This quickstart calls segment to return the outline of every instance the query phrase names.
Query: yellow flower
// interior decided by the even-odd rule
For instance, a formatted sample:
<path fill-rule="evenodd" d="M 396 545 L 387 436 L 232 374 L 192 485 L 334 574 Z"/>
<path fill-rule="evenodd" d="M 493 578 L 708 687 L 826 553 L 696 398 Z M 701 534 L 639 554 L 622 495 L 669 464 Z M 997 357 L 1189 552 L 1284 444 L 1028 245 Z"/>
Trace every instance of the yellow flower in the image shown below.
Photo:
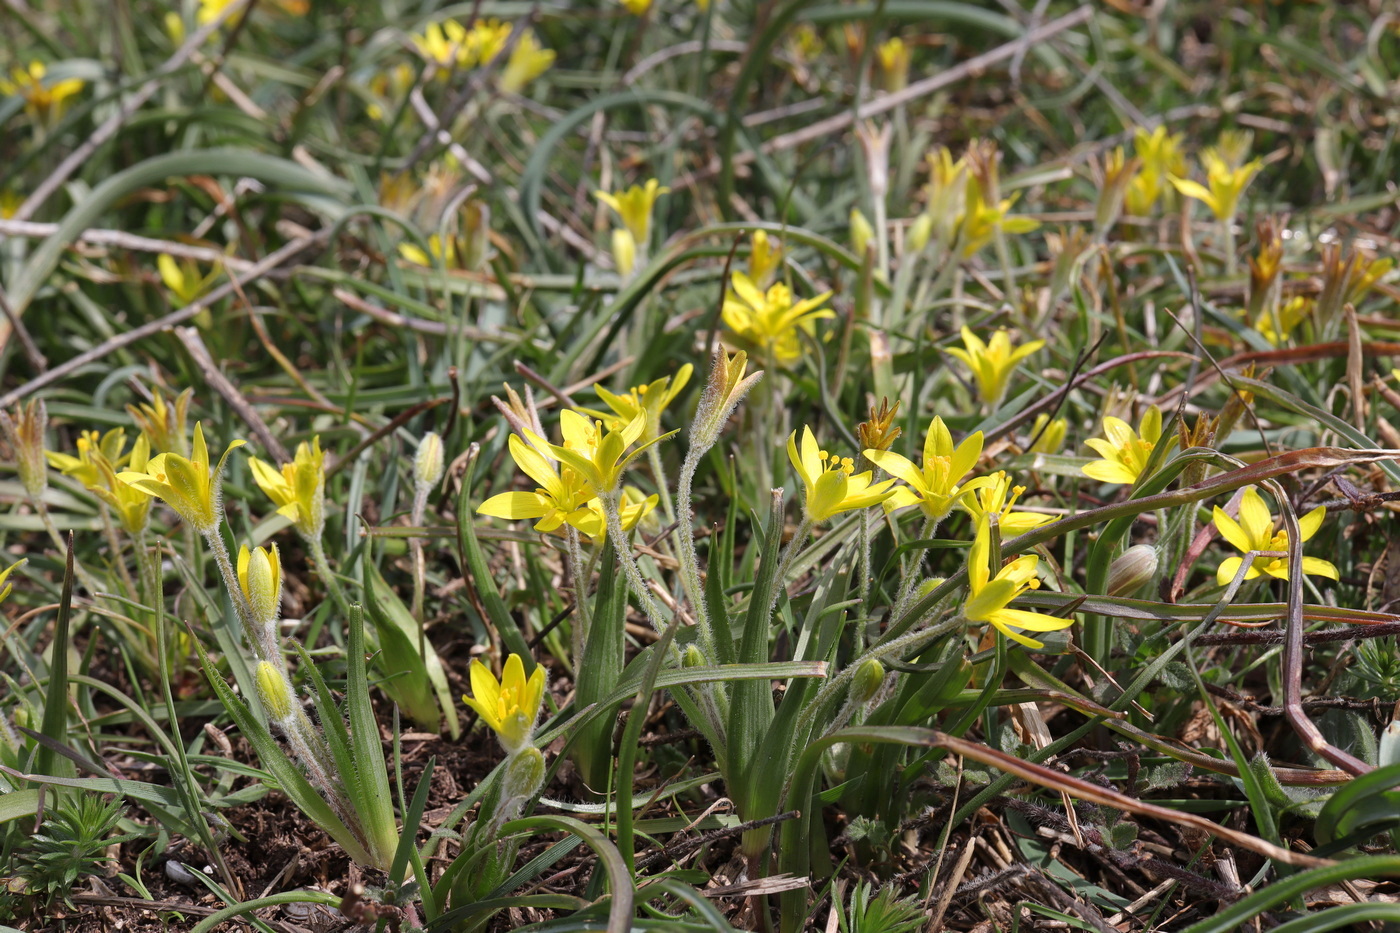
<path fill-rule="evenodd" d="M 991 242 L 998 230 L 1009 235 L 1033 231 L 1039 227 L 1039 222 L 1026 217 L 1008 216 L 1016 198 L 1002 199 L 993 204 L 985 197 L 982 185 L 975 176 L 966 180 L 965 192 L 966 206 L 959 223 L 959 233 L 963 258 L 970 258 Z"/>
<path fill-rule="evenodd" d="M 1218 151 L 1212 148 L 1204 151 L 1202 155 L 1202 164 L 1206 171 L 1207 185 L 1175 175 L 1169 176 L 1170 182 L 1181 194 L 1204 203 L 1219 221 L 1229 221 L 1235 216 L 1241 195 L 1264 165 L 1261 160 L 1257 159 L 1233 168 Z"/>
<path fill-rule="evenodd" d="M 976 525 L 986 524 L 990 515 L 998 515 L 998 526 L 1001 533 L 1008 537 L 1019 535 L 1052 520 L 1051 516 L 1028 512 L 1013 511 L 1016 501 L 1027 489 L 1023 486 L 1012 486 L 1008 474 L 1003 470 L 983 478 L 986 482 L 977 488 L 973 496 L 959 500 L 958 506 L 969 514 Z"/>
<path fill-rule="evenodd" d="M 101 456 L 116 465 L 121 465 L 125 441 L 125 430 L 121 427 L 112 429 L 101 435 L 95 430 L 80 432 L 76 442 L 77 456 L 54 451 L 44 451 L 48 464 L 63 474 L 75 478 L 86 487 L 91 488 L 100 484 L 101 476 L 94 457 Z"/>
<path fill-rule="evenodd" d="M 512 755 L 530 745 L 532 732 L 542 706 L 545 687 L 544 667 L 537 665 L 529 678 L 525 678 L 522 658 L 512 653 L 506 660 L 502 677 L 499 681 L 478 658 L 471 664 L 470 677 L 473 696 L 462 698 L 497 735 L 503 748 Z"/>
<path fill-rule="evenodd" d="M 612 414 L 588 411 L 591 416 L 602 418 L 610 430 L 618 430 L 641 414 L 645 416 L 645 427 L 639 439 L 643 442 L 654 440 L 661 434 L 660 421 L 663 412 L 688 383 L 693 371 L 692 364 L 685 364 L 676 373 L 674 377 L 666 376 L 622 394 L 615 394 L 599 385 L 595 387 L 596 394 L 611 409 Z"/>
<path fill-rule="evenodd" d="M 1063 447 L 1067 431 L 1067 421 L 1063 418 L 1058 418 L 1051 421 L 1049 415 L 1043 413 L 1038 415 L 1029 432 L 1029 436 L 1034 440 L 1027 452 L 1051 455 L 1057 454 Z"/>
<path fill-rule="evenodd" d="M 1007 608 L 1010 603 L 1028 590 L 1038 588 L 1039 582 L 1036 576 L 1038 557 L 1034 555 L 1022 555 L 992 574 L 989 524 L 983 521 L 979 525 L 968 559 L 969 596 L 963 610 L 964 617 L 970 621 L 990 624 L 1007 637 L 1030 648 L 1041 649 L 1044 644 L 1016 630 L 1051 631 L 1065 628 L 1072 624 L 1072 619 L 1053 617 L 1034 612 Z"/>
<path fill-rule="evenodd" d="M 223 469 L 231 451 L 246 442 L 240 439 L 231 440 L 213 471 L 201 425 L 197 422 L 194 430 L 193 453 L 189 459 L 172 452 L 158 454 L 149 461 L 144 470 L 130 470 L 117 474 L 118 478 L 145 494 L 162 499 L 202 535 L 217 534 Z"/>
<path fill-rule="evenodd" d="M 1274 520 L 1256 488 L 1248 487 L 1241 497 L 1238 522 L 1230 517 L 1217 505 L 1213 511 L 1215 525 L 1222 537 L 1241 552 L 1260 551 L 1286 552 L 1289 544 L 1287 531 L 1274 529 Z M 1244 580 L 1252 580 L 1263 574 L 1286 580 L 1289 575 L 1289 559 L 1285 556 L 1254 556 L 1244 575 Z M 1306 541 L 1314 535 L 1324 520 L 1326 512 L 1325 506 L 1319 506 L 1298 520 L 1301 541 Z M 1331 562 L 1314 557 L 1303 557 L 1303 574 L 1323 576 L 1335 580 L 1339 579 L 1338 570 Z M 1221 563 L 1217 572 L 1217 584 L 1224 587 L 1234 579 L 1243 561 L 1242 557 L 1230 557 Z"/>
<path fill-rule="evenodd" d="M 441 23 L 429 23 L 421 36 L 411 36 L 412 43 L 425 59 L 436 64 L 439 68 L 438 77 L 445 80 L 449 72 L 459 65 L 471 67 L 464 59 L 468 53 L 468 37 L 466 29 L 456 20 L 448 20 Z"/>
<path fill-rule="evenodd" d="M 277 512 L 291 520 L 300 534 L 309 539 L 320 539 L 324 526 L 324 512 L 325 456 L 316 436 L 309 444 L 303 441 L 298 445 L 292 462 L 283 464 L 277 469 L 255 457 L 250 457 L 248 461 L 254 479 L 259 487 L 277 506 Z"/>
<path fill-rule="evenodd" d="M 646 428 L 645 412 L 639 412 L 630 422 L 615 429 L 606 429 L 601 421 L 592 420 L 581 412 L 566 410 L 561 413 L 561 429 L 564 445 L 548 445 L 548 453 L 562 464 L 573 469 L 595 491 L 592 495 L 607 495 L 618 488 L 624 470 L 633 459 L 654 444 L 668 437 L 669 433 L 644 442 L 634 448 Z"/>
<path fill-rule="evenodd" d="M 1125 197 L 1125 207 L 1129 213 L 1140 216 L 1146 215 L 1165 191 L 1168 177 L 1173 175 L 1182 176 L 1186 170 L 1185 158 L 1181 151 L 1182 134 L 1168 134 L 1165 125 L 1159 125 L 1150 134 L 1144 128 L 1136 128 L 1134 135 L 1135 153 L 1142 163 L 1142 168 L 1129 184 Z"/>
<path fill-rule="evenodd" d="M 504 47 L 513 29 L 513 24 L 494 19 L 475 21 L 468 37 L 469 48 L 476 64 L 485 65 L 494 60 Z"/>
<path fill-rule="evenodd" d="M 639 247 L 644 248 L 649 242 L 649 232 L 651 216 L 655 203 L 659 196 L 670 192 L 669 187 L 660 186 L 656 179 L 649 179 L 643 187 L 634 185 L 627 189 L 611 193 L 599 190 L 594 192 L 599 201 L 613 209 L 619 216 Z"/>
<path fill-rule="evenodd" d="M 149 496 L 123 480 L 117 472 L 117 462 L 109 459 L 99 451 L 91 459 L 100 476 L 99 482 L 87 488 L 112 508 L 126 531 L 133 536 L 141 534 L 147 527 L 152 500 Z M 134 472 L 144 472 L 148 464 L 150 452 L 149 439 L 142 432 L 138 437 L 126 462 L 127 470 Z"/>
<path fill-rule="evenodd" d="M 907 84 L 910 62 L 910 51 L 908 46 L 900 37 L 894 37 L 877 46 L 875 50 L 877 60 L 884 77 L 883 87 L 885 91 L 893 93 L 903 89 Z"/>
<path fill-rule="evenodd" d="M 924 157 L 930 174 L 929 181 L 924 188 L 927 201 L 924 215 L 932 219 L 931 235 L 945 248 L 953 240 L 959 221 L 963 214 L 966 197 L 968 167 L 966 158 L 953 159 L 951 150 L 945 146 L 940 146 Z"/>
<path fill-rule="evenodd" d="M 505 93 L 517 93 L 524 88 L 526 84 L 549 69 L 555 60 L 555 51 L 541 48 L 532 31 L 527 31 L 518 41 L 510 56 L 500 79 L 500 89 Z"/>
<path fill-rule="evenodd" d="M 478 514 L 512 520 L 537 519 L 534 529 L 541 532 L 556 531 L 561 525 L 583 519 L 580 513 L 588 501 L 596 497 L 596 492 L 573 468 L 565 467 L 562 472 L 557 472 L 547 457 L 540 451 L 549 449 L 547 442 L 528 431 L 529 444 L 513 433 L 508 440 L 510 452 L 518 468 L 539 485 L 533 492 L 513 491 L 495 495 L 483 502 L 477 509 Z"/>
<path fill-rule="evenodd" d="M 1294 329 L 1310 316 L 1314 302 L 1304 296 L 1295 296 L 1278 306 L 1276 310 L 1264 309 L 1253 323 L 1253 327 L 1272 345 L 1279 346 L 1286 341 Z"/>
<path fill-rule="evenodd" d="M 422 248 L 412 243 L 400 243 L 397 249 L 401 257 L 412 264 L 424 267 L 435 267 L 439 260 L 450 269 L 456 266 L 457 254 L 454 237 L 448 237 L 444 240 L 439 234 L 434 233 L 429 238 L 429 251 L 425 253 Z"/>
<path fill-rule="evenodd" d="M 1013 349 L 1008 331 L 1000 329 L 993 334 L 989 343 L 985 343 L 966 326 L 962 326 L 961 333 L 965 348 L 948 348 L 946 352 L 963 362 L 971 370 L 982 400 L 993 407 L 1002 400 L 1012 376 L 1021 360 L 1033 354 L 1045 345 L 1045 340 L 1034 340 Z"/>
<path fill-rule="evenodd" d="M 589 539 L 600 541 L 606 537 L 606 515 L 601 499 L 595 497 L 587 502 L 584 507 L 571 514 L 567 522 Z M 648 514 L 655 508 L 659 501 L 659 494 L 644 496 L 634 487 L 626 487 L 619 510 L 623 531 L 629 532 Z"/>
<path fill-rule="evenodd" d="M 1117 417 L 1107 416 L 1103 419 L 1105 439 L 1093 438 L 1085 443 L 1104 458 L 1086 464 L 1081 471 L 1090 478 L 1113 484 L 1135 484 L 1141 476 L 1162 433 L 1162 414 L 1156 406 L 1149 406 L 1141 419 L 1138 432 L 1134 432 L 1130 425 Z M 1177 442 L 1174 436 L 1168 440 L 1168 448 Z"/>
<path fill-rule="evenodd" d="M 816 320 L 836 317 L 832 310 L 820 307 L 832 296 L 830 291 L 794 304 L 792 293 L 784 283 L 775 283 L 765 292 L 760 290 L 746 274 L 736 271 L 732 277 L 732 291 L 726 295 L 722 308 L 722 316 L 725 324 L 737 342 L 749 344 L 777 365 L 790 365 L 801 357 L 798 330 L 812 334 Z"/>
<path fill-rule="evenodd" d="M 237 564 L 237 578 L 254 620 L 263 627 L 275 626 L 280 614 L 281 582 L 280 553 L 274 543 L 269 550 L 258 546 L 250 551 L 245 545 L 240 548 Z"/>
<path fill-rule="evenodd" d="M 153 393 L 152 404 L 127 405 L 126 409 L 136 423 L 148 437 L 152 446 L 157 449 L 187 455 L 186 425 L 188 405 L 192 397 L 193 389 L 183 390 L 171 403 L 167 403 L 161 391 L 157 388 Z"/>
<path fill-rule="evenodd" d="M 10 595 L 13 585 L 6 581 L 12 572 L 27 563 L 27 559 L 22 558 L 0 572 L 0 602 L 2 602 Z"/>
<path fill-rule="evenodd" d="M 787 443 L 789 459 L 802 482 L 805 492 L 804 513 L 811 522 L 820 523 L 842 512 L 879 504 L 894 495 L 893 479 L 872 484 L 872 471 L 854 474 L 854 459 L 837 456 L 820 449 L 810 429 L 804 426 L 800 450 L 797 441 L 797 431 L 792 432 Z"/>
<path fill-rule="evenodd" d="M 866 449 L 864 454 L 870 461 L 906 483 L 908 487 L 898 487 L 884 503 L 886 513 L 910 505 L 919 505 L 925 516 L 933 520 L 941 520 L 961 498 L 990 482 L 986 477 L 976 478 L 961 486 L 957 484 L 976 464 L 982 453 L 984 437 L 981 431 L 975 432 L 954 448 L 951 435 L 941 417 L 935 417 L 930 424 L 923 447 L 923 464 L 921 468 L 905 457 L 888 450 Z"/>
<path fill-rule="evenodd" d="M 638 16 L 642 16 L 648 11 L 651 5 L 651 0 L 618 0 L 631 14 Z"/>
<path fill-rule="evenodd" d="M 12 70 L 10 80 L 0 78 L 0 95 L 22 97 L 25 102 L 25 110 L 32 118 L 49 123 L 57 122 L 68 105 L 68 99 L 81 91 L 85 83 L 82 79 L 71 78 L 55 82 L 46 82 L 47 68 L 42 62 L 31 61 L 27 68 L 17 67 Z"/>
<path fill-rule="evenodd" d="M 158 270 L 162 281 L 172 294 L 184 305 L 188 305 L 204 294 L 223 272 L 221 264 L 216 264 L 207 276 L 200 277 L 198 264 L 192 259 L 177 260 L 168 254 L 162 253 L 157 256 Z"/>
<path fill-rule="evenodd" d="M 767 231 L 757 230 L 751 235 L 751 247 L 748 263 L 748 275 L 758 288 L 765 288 L 771 283 L 782 264 L 784 253 L 781 242 L 768 236 Z"/>

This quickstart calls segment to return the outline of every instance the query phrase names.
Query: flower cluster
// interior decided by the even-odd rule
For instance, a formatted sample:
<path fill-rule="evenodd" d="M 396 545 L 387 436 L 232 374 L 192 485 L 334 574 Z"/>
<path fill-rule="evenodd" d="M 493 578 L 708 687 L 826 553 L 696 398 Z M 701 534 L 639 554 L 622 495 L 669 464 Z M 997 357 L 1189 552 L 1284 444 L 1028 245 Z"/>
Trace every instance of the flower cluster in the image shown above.
<path fill-rule="evenodd" d="M 616 495 L 623 530 L 629 531 L 658 505 L 659 494 L 645 495 L 623 486 L 623 475 L 631 462 L 669 435 L 661 432 L 662 414 L 688 382 L 693 369 L 688 364 L 672 375 L 618 394 L 600 387 L 596 390 L 610 412 L 568 409 L 560 413 L 561 444 L 552 444 L 533 428 L 537 417 L 532 410 L 525 412 L 506 444 L 517 467 L 537 485 L 532 491 L 514 490 L 493 495 L 477 508 L 479 514 L 511 520 L 535 520 L 534 530 L 549 533 L 567 526 L 593 539 L 602 539 L 607 524 L 603 498 Z"/>

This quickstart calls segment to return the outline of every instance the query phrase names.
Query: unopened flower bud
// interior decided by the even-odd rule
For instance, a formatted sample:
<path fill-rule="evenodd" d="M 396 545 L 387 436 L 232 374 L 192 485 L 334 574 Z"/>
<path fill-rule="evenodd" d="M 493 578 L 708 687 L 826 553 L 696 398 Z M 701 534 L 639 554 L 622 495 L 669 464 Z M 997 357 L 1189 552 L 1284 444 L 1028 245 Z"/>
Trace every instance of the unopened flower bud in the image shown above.
<path fill-rule="evenodd" d="M 274 543 L 269 550 L 258 546 L 250 551 L 245 545 L 240 550 L 238 561 L 238 580 L 255 622 L 264 628 L 276 625 L 280 614 L 280 555 Z"/>
<path fill-rule="evenodd" d="M 442 478 L 445 468 L 444 451 L 441 437 L 436 432 L 428 432 L 421 440 L 414 459 L 414 473 L 415 483 L 418 487 L 429 489 L 436 485 Z"/>
<path fill-rule="evenodd" d="M 292 714 L 292 692 L 284 674 L 268 661 L 260 661 L 257 666 L 256 677 L 259 696 L 270 717 L 279 722 L 285 722 Z"/>
<path fill-rule="evenodd" d="M 545 760 L 541 751 L 532 744 L 519 750 L 507 760 L 502 786 L 504 798 L 531 798 L 538 792 L 543 783 L 545 771 Z"/>
<path fill-rule="evenodd" d="M 8 442 L 14 449 L 17 469 L 21 483 L 30 498 L 36 500 L 40 499 L 47 487 L 47 462 L 44 451 L 44 435 L 47 424 L 46 406 L 42 399 L 34 398 L 24 405 L 17 406 L 13 417 L 0 409 L 0 425 Z"/>
<path fill-rule="evenodd" d="M 869 247 L 875 236 L 874 229 L 868 220 L 858 208 L 853 208 L 850 213 L 850 239 L 857 258 L 863 262 Z"/>
<path fill-rule="evenodd" d="M 905 241 L 905 255 L 913 255 L 922 252 L 930 241 L 933 229 L 933 217 L 927 212 L 922 212 L 908 228 Z"/>
<path fill-rule="evenodd" d="M 682 655 L 682 667 L 687 668 L 694 668 L 704 666 L 704 658 L 702 653 L 696 645 L 688 645 Z"/>
<path fill-rule="evenodd" d="M 614 263 L 620 276 L 624 278 L 630 277 L 636 266 L 637 248 L 636 240 L 626 228 L 618 228 L 613 230 L 611 240 L 611 246 Z"/>
<path fill-rule="evenodd" d="M 709 376 L 701 397 L 691 429 L 691 442 L 695 450 L 705 451 L 716 443 L 732 411 L 763 375 L 762 370 L 746 375 L 747 355 L 743 350 L 731 356 L 721 350 L 714 358 Z"/>
<path fill-rule="evenodd" d="M 871 658 L 861 664 L 854 675 L 850 692 L 850 701 L 857 705 L 863 705 L 870 702 L 875 696 L 884 680 L 885 672 L 883 665 L 877 659 Z"/>
<path fill-rule="evenodd" d="M 1130 548 L 1112 562 L 1109 571 L 1107 586 L 1107 595 L 1111 597 L 1130 596 L 1155 577 L 1159 563 L 1158 549 L 1152 545 L 1140 544 Z"/>

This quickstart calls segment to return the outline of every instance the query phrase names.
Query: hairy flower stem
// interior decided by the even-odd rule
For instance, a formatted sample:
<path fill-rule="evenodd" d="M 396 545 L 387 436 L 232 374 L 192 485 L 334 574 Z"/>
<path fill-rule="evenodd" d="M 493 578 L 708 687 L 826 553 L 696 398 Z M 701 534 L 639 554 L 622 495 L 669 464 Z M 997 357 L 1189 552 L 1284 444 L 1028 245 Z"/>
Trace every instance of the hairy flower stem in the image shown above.
<path fill-rule="evenodd" d="M 98 500 L 98 510 L 103 526 L 104 535 L 107 540 L 112 562 L 116 566 L 126 592 L 128 596 L 136 592 L 137 588 L 124 559 L 122 546 L 108 508 L 105 502 Z"/>
<path fill-rule="evenodd" d="M 904 569 L 904 577 L 902 581 L 900 591 L 891 614 L 891 618 L 899 618 L 904 612 L 917 588 L 918 583 L 927 554 L 927 549 L 921 549 L 912 566 Z M 920 540 L 927 540 L 936 533 L 940 520 L 926 517 L 919 535 Z"/>
<path fill-rule="evenodd" d="M 204 535 L 207 547 L 214 557 L 223 579 L 231 601 L 240 620 L 250 644 L 259 660 L 267 661 L 285 675 L 287 670 L 278 641 L 276 627 L 266 628 L 257 624 L 238 579 L 227 550 L 217 527 Z"/>
<path fill-rule="evenodd" d="M 603 494 L 602 499 L 608 534 L 613 541 L 615 550 L 631 589 L 635 592 L 639 606 L 658 633 L 665 632 L 666 626 L 661 611 L 650 592 L 632 553 L 632 549 L 622 525 L 620 510 L 621 488 Z"/>
<path fill-rule="evenodd" d="M 138 571 L 148 604 L 153 609 L 157 659 L 156 664 L 162 699 L 174 736 L 170 743 L 175 752 L 176 762 L 172 772 L 173 782 L 186 818 L 198 834 L 200 842 L 213 859 L 227 885 L 233 890 L 238 890 L 234 877 L 224 860 L 198 804 L 198 794 L 183 742 L 174 727 L 179 721 L 172 691 L 169 640 L 160 575 L 160 557 L 148 544 L 143 532 L 135 542 Z"/>
<path fill-rule="evenodd" d="M 873 571 L 871 566 L 872 554 L 872 523 L 874 508 L 861 509 L 860 518 L 859 564 L 857 570 L 858 592 L 862 613 L 868 615 L 870 611 L 870 594 Z M 865 626 L 861 625 L 856 634 L 857 643 L 863 647 Z"/>
<path fill-rule="evenodd" d="M 567 523 L 564 527 L 566 542 L 566 556 L 569 572 L 574 584 L 575 610 L 575 622 L 572 635 L 572 654 L 570 660 L 576 673 L 581 665 L 591 626 L 591 611 L 588 601 L 588 586 L 592 573 L 586 569 L 577 529 Z"/>
<path fill-rule="evenodd" d="M 786 578 L 796 554 L 806 543 L 812 529 L 813 524 L 809 516 L 804 512 L 803 518 L 788 544 L 781 554 L 775 576 L 775 584 L 772 596 L 765 617 L 770 619 L 777 604 L 778 593 L 786 589 Z"/>
<path fill-rule="evenodd" d="M 422 538 L 414 537 L 409 539 L 413 560 L 413 591 L 412 614 L 418 625 L 418 649 L 420 657 L 425 656 L 425 638 L 424 593 L 426 582 L 426 564 Z M 425 518 L 427 499 L 432 487 L 423 482 L 416 485 L 410 520 L 410 524 L 416 527 L 423 524 Z"/>
<path fill-rule="evenodd" d="M 329 595 L 343 617 L 348 618 L 351 612 L 351 608 L 348 598 L 337 580 L 328 560 L 320 537 L 303 536 L 303 540 L 318 574 L 321 578 Z"/>
<path fill-rule="evenodd" d="M 693 524 L 693 512 L 691 502 L 693 479 L 701 458 L 710 448 L 700 448 L 692 444 L 683 463 L 677 484 L 677 504 L 680 521 L 677 530 L 677 552 L 682 586 L 692 606 L 697 623 L 700 646 L 706 657 L 712 660 L 716 658 L 713 630 L 700 573 Z"/>
<path fill-rule="evenodd" d="M 658 445 L 653 445 L 647 452 L 651 469 L 668 525 L 676 522 L 676 515 L 663 462 Z"/>

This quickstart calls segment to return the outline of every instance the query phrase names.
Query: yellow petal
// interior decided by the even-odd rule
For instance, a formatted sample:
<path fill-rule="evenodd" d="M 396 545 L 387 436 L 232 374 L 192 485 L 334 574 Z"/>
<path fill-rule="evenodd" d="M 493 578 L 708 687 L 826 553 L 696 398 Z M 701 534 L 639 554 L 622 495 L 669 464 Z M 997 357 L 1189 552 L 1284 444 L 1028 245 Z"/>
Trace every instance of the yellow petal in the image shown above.
<path fill-rule="evenodd" d="M 1213 510 L 1214 524 L 1225 540 L 1242 552 L 1247 552 L 1253 549 L 1253 545 L 1245 532 L 1236 521 L 1229 516 L 1217 505 Z"/>
<path fill-rule="evenodd" d="M 1250 549 L 1268 550 L 1273 533 L 1274 522 L 1270 512 L 1262 497 L 1252 486 L 1245 490 L 1240 502 L 1240 525 L 1251 543 Z"/>

